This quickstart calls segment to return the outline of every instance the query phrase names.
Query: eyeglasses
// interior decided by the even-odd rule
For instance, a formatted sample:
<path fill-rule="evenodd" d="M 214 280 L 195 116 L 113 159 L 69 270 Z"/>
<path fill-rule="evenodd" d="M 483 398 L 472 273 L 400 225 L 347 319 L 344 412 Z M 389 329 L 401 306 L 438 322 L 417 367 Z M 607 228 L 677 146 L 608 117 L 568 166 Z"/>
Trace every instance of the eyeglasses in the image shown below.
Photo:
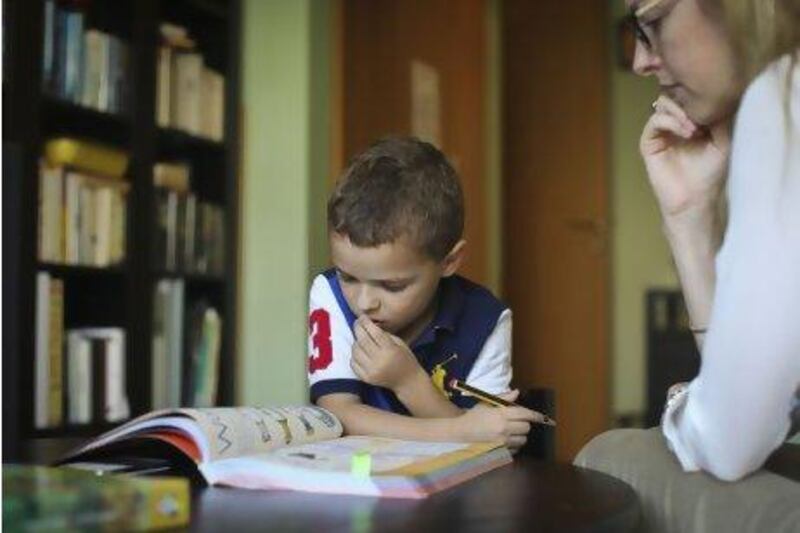
<path fill-rule="evenodd" d="M 636 40 L 640 42 L 648 51 L 652 51 L 653 47 L 653 43 L 638 18 L 635 10 L 632 6 L 629 10 L 628 21 L 634 33 Z"/>

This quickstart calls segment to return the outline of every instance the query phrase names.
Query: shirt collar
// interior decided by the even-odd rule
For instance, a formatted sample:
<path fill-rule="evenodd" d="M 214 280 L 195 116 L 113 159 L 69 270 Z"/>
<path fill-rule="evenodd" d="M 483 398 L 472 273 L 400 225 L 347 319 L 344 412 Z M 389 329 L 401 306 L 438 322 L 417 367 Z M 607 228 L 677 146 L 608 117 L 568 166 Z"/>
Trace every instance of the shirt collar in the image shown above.
<path fill-rule="evenodd" d="M 451 333 L 455 333 L 458 322 L 464 307 L 464 294 L 460 284 L 455 276 L 450 276 L 442 279 L 439 284 L 437 297 L 438 301 L 438 305 L 436 314 L 430 324 L 425 329 L 414 344 L 416 347 L 434 342 L 437 331 L 441 330 L 445 330 Z"/>

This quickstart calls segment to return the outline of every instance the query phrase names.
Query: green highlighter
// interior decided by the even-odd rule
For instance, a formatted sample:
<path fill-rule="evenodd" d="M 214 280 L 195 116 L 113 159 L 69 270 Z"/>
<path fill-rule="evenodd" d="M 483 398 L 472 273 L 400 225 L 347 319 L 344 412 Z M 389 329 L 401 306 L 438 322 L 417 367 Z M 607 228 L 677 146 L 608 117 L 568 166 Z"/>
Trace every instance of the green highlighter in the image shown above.
<path fill-rule="evenodd" d="M 370 476 L 372 459 L 370 453 L 365 451 L 360 451 L 353 454 L 351 461 L 351 474 L 356 477 L 367 478 Z"/>

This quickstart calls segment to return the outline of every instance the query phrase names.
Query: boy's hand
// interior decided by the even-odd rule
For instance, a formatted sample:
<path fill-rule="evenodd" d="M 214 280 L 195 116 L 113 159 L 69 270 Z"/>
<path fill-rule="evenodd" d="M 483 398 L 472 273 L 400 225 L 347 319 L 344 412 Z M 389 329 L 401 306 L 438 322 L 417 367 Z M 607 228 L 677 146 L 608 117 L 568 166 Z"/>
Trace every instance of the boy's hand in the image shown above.
<path fill-rule="evenodd" d="M 543 415 L 536 412 L 520 406 L 504 407 L 494 407 L 482 404 L 478 404 L 457 419 L 459 426 L 459 436 L 468 442 L 486 442 L 501 441 L 514 453 L 525 445 L 532 422 L 543 422 Z M 519 394 L 518 389 L 499 396 L 513 403 Z"/>
<path fill-rule="evenodd" d="M 417 361 L 413 353 L 401 339 L 383 330 L 375 324 L 367 317 L 363 315 L 355 322 L 355 342 L 352 349 L 351 368 L 360 379 L 368 384 L 385 387 L 395 391 L 421 378 L 428 379 L 427 375 Z"/>

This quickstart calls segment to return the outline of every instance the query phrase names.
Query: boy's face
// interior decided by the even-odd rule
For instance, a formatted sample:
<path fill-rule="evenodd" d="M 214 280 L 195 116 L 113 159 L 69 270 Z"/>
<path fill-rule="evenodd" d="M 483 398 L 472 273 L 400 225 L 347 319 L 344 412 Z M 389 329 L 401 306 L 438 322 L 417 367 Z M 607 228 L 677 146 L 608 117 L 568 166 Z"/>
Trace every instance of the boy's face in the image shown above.
<path fill-rule="evenodd" d="M 403 237 L 392 243 L 371 247 L 359 247 L 353 244 L 347 236 L 331 231 L 330 239 L 332 262 L 336 268 L 342 290 L 349 306 L 357 316 L 366 315 L 381 328 L 410 342 L 414 340 L 405 337 L 420 334 L 420 326 L 432 319 L 434 299 L 441 277 L 452 273 L 447 260 L 438 262 L 425 255 Z"/>

